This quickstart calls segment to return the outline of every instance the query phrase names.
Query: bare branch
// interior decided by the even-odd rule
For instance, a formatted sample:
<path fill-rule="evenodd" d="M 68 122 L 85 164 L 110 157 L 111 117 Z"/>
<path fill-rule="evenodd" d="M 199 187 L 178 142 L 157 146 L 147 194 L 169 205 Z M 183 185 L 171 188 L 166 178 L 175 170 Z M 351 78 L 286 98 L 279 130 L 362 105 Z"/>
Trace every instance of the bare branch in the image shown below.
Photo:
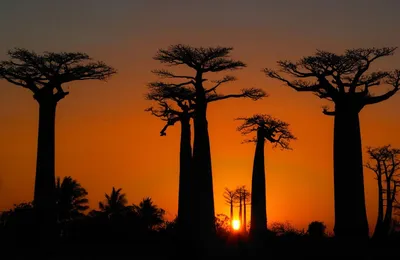
<path fill-rule="evenodd" d="M 225 202 L 229 205 L 233 203 L 237 195 L 237 191 L 235 190 L 231 190 L 227 188 L 225 188 L 225 190 L 223 194 L 223 196 L 225 200 Z"/>
<path fill-rule="evenodd" d="M 222 84 L 229 82 L 231 82 L 237 80 L 237 78 L 233 76 L 228 76 L 230 75 L 226 76 L 223 79 L 214 81 L 213 82 L 217 84 L 211 88 L 207 90 L 206 89 L 206 93 L 212 92 L 213 91 L 215 92 L 218 87 Z"/>
<path fill-rule="evenodd" d="M 370 96 L 372 95 L 366 96 L 365 102 L 365 105 L 375 104 L 386 100 L 393 96 L 395 94 L 396 94 L 399 89 L 400 83 L 400 70 L 395 70 L 395 71 L 389 74 L 386 83 L 392 85 L 393 89 L 388 91 L 384 94 L 377 96 Z"/>
<path fill-rule="evenodd" d="M 323 106 L 323 114 L 331 116 L 334 116 L 336 114 L 335 111 L 330 111 L 328 107 L 329 106 Z"/>
<path fill-rule="evenodd" d="M 167 78 L 184 79 L 188 79 L 195 80 L 195 77 L 191 76 L 176 75 L 173 73 L 167 70 L 152 70 L 151 72 L 155 74 L 161 78 Z"/>
<path fill-rule="evenodd" d="M 248 89 L 242 89 L 240 94 L 225 94 L 227 95 L 221 94 L 215 94 L 209 93 L 207 97 L 207 102 L 212 102 L 225 99 L 234 98 L 249 98 L 253 100 L 263 99 L 261 98 L 269 96 L 266 92 L 261 89 L 254 88 L 250 88 Z"/>

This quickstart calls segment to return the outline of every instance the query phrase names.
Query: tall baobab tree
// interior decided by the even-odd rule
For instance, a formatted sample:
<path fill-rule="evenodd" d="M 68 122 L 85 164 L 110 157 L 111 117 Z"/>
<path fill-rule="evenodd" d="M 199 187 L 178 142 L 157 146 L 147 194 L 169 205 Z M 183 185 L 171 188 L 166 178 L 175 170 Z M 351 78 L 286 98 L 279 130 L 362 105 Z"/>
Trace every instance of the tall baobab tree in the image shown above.
<path fill-rule="evenodd" d="M 223 94 L 217 92 L 221 85 L 234 81 L 236 78 L 229 75 L 225 76 L 219 80 L 211 81 L 211 85 L 207 87 L 205 75 L 211 73 L 215 73 L 240 69 L 246 66 L 243 62 L 231 59 L 229 55 L 233 48 L 227 47 L 210 47 L 206 48 L 202 47 L 197 48 L 180 44 L 176 45 L 172 45 L 167 49 L 159 49 L 153 59 L 172 66 L 176 66 L 183 65 L 192 70 L 193 75 L 179 75 L 167 70 L 152 71 L 162 77 L 179 81 L 179 88 L 190 89 L 194 91 L 195 108 L 194 113 L 194 135 L 192 168 L 196 183 L 197 190 L 192 202 L 197 205 L 195 214 L 193 214 L 196 218 L 194 222 L 199 224 L 191 227 L 197 229 L 194 237 L 204 241 L 215 234 L 215 218 L 212 173 L 210 146 L 207 117 L 207 109 L 208 103 L 220 100 L 232 98 L 250 98 L 254 100 L 258 100 L 266 95 L 264 91 L 255 88 L 243 89 L 241 93 L 235 94 Z"/>
<path fill-rule="evenodd" d="M 250 235 L 251 237 L 256 238 L 264 234 L 267 229 L 266 195 L 266 188 L 265 165 L 264 151 L 265 141 L 271 142 L 272 147 L 279 147 L 282 149 L 291 149 L 289 146 L 290 141 L 296 139 L 288 128 L 290 124 L 274 118 L 269 115 L 261 114 L 256 114 L 251 117 L 240 118 L 236 119 L 244 122 L 236 129 L 245 135 L 256 132 L 256 136 L 251 139 L 245 140 L 245 142 L 256 142 L 256 147 L 253 166 L 251 196 L 251 212 Z"/>
<path fill-rule="evenodd" d="M 234 205 L 236 201 L 237 194 L 236 190 L 231 190 L 227 188 L 225 188 L 223 195 L 224 198 L 226 203 L 230 206 L 230 223 L 231 229 L 233 224 L 234 209 Z"/>
<path fill-rule="evenodd" d="M 240 206 L 239 215 L 241 227 L 241 230 L 245 231 L 243 232 L 248 232 L 246 231 L 247 225 L 247 206 L 249 205 L 251 193 L 247 190 L 245 186 L 240 186 L 242 187 L 237 188 L 236 192 L 237 194 L 237 198 L 239 201 L 239 208 Z"/>
<path fill-rule="evenodd" d="M 390 144 L 385 146 L 372 148 L 373 147 L 368 147 L 367 152 L 373 162 L 373 163 L 367 162 L 366 167 L 374 172 L 376 176 L 378 187 L 378 212 L 377 221 L 373 236 L 375 238 L 382 238 L 388 235 L 391 227 L 392 221 L 394 203 L 396 200 L 397 189 L 400 185 L 399 177 L 400 163 L 400 149 L 392 148 Z M 386 210 L 384 214 L 384 199 L 386 202 Z M 385 182 L 385 188 L 383 188 Z"/>
<path fill-rule="evenodd" d="M 72 52 L 63 52 L 57 53 L 51 52 L 47 52 L 40 54 L 20 48 L 16 48 L 9 51 L 10 60 L 0 62 L 0 77 L 17 86 L 29 89 L 33 94 L 34 99 L 39 103 L 39 120 L 36 173 L 34 195 L 34 205 L 39 226 L 43 226 L 40 230 L 49 230 L 43 227 L 55 224 L 56 216 L 55 171 L 55 127 L 56 107 L 59 101 L 66 97 L 69 93 L 62 88 L 63 84 L 74 81 L 89 80 L 105 80 L 117 72 L 116 70 L 102 62 L 92 62 L 90 57 L 86 53 Z"/>
<path fill-rule="evenodd" d="M 318 50 L 314 56 L 304 57 L 297 62 L 285 61 L 277 61 L 282 72 L 296 79 L 291 81 L 270 68 L 264 70 L 267 76 L 278 80 L 297 91 L 302 92 L 312 92 L 322 99 L 328 100 L 334 103 L 334 110 L 330 111 L 327 106 L 323 108 L 323 113 L 330 116 L 334 116 L 334 189 L 335 223 L 334 232 L 337 237 L 357 237 L 361 239 L 367 239 L 369 234 L 365 203 L 363 175 L 362 148 L 360 130 L 359 113 L 367 105 L 379 103 L 392 97 L 399 89 L 400 70 L 392 72 L 380 71 L 367 73 L 372 63 L 380 58 L 393 55 L 396 48 L 364 48 L 346 50 L 344 54 L 340 55 L 325 51 Z M 374 95 L 370 92 L 372 87 L 381 85 L 381 83 L 385 83 L 393 87 L 383 94 Z"/>
<path fill-rule="evenodd" d="M 190 214 L 194 211 L 189 209 L 196 206 L 191 203 L 192 193 L 194 185 L 196 185 L 191 178 L 192 151 L 191 140 L 191 128 L 190 121 L 193 115 L 193 101 L 192 103 L 193 92 L 187 89 L 180 88 L 175 84 L 170 84 L 159 82 L 153 82 L 148 85 L 148 91 L 146 98 L 157 103 L 158 108 L 152 107 L 145 110 L 148 111 L 153 115 L 167 122 L 159 134 L 165 137 L 167 128 L 174 125 L 176 122 L 180 122 L 181 127 L 180 148 L 179 190 L 178 195 L 178 215 L 177 222 L 179 232 L 183 233 L 189 230 L 191 225 L 195 225 L 190 221 L 194 218 Z"/>

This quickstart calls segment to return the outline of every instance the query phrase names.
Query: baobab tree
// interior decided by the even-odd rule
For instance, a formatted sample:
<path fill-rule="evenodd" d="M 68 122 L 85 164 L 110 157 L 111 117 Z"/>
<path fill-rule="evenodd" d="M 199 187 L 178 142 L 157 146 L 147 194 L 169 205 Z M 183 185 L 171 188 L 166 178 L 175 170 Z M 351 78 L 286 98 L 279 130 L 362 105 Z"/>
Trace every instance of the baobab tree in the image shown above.
<path fill-rule="evenodd" d="M 241 186 L 237 188 L 236 192 L 237 194 L 236 198 L 239 202 L 239 216 L 241 228 L 242 231 L 246 232 L 247 222 L 247 206 L 249 206 L 251 193 L 247 190 L 245 186 Z"/>
<path fill-rule="evenodd" d="M 209 88 L 206 83 L 207 79 L 205 74 L 237 70 L 246 66 L 243 62 L 231 59 L 229 55 L 233 49 L 229 47 L 200 47 L 198 48 L 186 45 L 179 44 L 177 45 L 172 45 L 167 49 L 159 49 L 154 57 L 154 59 L 170 66 L 176 66 L 183 65 L 192 70 L 193 75 L 179 75 L 167 70 L 160 70 L 152 71 L 162 77 L 180 81 L 178 88 L 193 90 L 195 103 L 194 114 L 194 135 L 192 168 L 196 183 L 197 192 L 194 192 L 197 198 L 193 198 L 191 203 L 197 205 L 195 214 L 191 214 L 197 218 L 193 221 L 199 225 L 192 225 L 192 227 L 197 229 L 195 237 L 205 241 L 211 236 L 215 234 L 215 221 L 213 187 L 211 159 L 209 135 L 208 131 L 207 112 L 208 103 L 231 98 L 249 98 L 256 100 L 266 96 L 263 90 L 254 88 L 244 89 L 239 94 L 226 94 L 218 93 L 221 85 L 234 81 L 236 78 L 230 75 L 225 76 L 219 80 L 211 81 Z"/>
<path fill-rule="evenodd" d="M 390 144 L 385 146 L 372 148 L 373 147 L 367 147 L 367 152 L 373 162 L 367 162 L 366 167 L 375 173 L 378 186 L 378 212 L 377 221 L 373 236 L 375 238 L 382 238 L 388 235 L 392 224 L 393 209 L 395 204 L 396 199 L 397 189 L 400 185 L 399 177 L 400 163 L 400 149 L 392 148 Z M 384 201 L 386 201 L 386 210 L 384 214 Z M 384 188 L 382 187 L 386 184 Z"/>
<path fill-rule="evenodd" d="M 278 80 L 297 91 L 302 92 L 312 92 L 320 98 L 325 99 L 334 103 L 334 111 L 324 106 L 323 111 L 324 115 L 334 116 L 334 191 L 335 223 L 334 232 L 337 237 L 358 237 L 362 239 L 368 239 L 368 225 L 365 202 L 363 175 L 362 148 L 360 130 L 359 113 L 365 106 L 379 103 L 392 97 L 399 89 L 400 70 L 392 72 L 380 71 L 367 73 L 372 63 L 380 58 L 393 55 L 396 48 L 363 48 L 346 50 L 344 54 L 340 55 L 325 51 L 318 50 L 314 56 L 304 57 L 297 62 L 285 61 L 277 61 L 281 71 L 296 79 L 292 80 L 287 79 L 277 72 L 268 68 L 263 71 L 267 76 Z M 381 85 L 382 82 L 392 86 L 387 92 L 374 96 L 371 91 L 372 87 Z"/>
<path fill-rule="evenodd" d="M 8 51 L 11 60 L 0 62 L 0 77 L 17 86 L 29 89 L 33 94 L 34 99 L 39 103 L 39 120 L 37 154 L 36 173 L 34 195 L 34 204 L 37 220 L 40 226 L 44 226 L 40 230 L 44 231 L 49 230 L 45 226 L 53 225 L 56 220 L 55 163 L 55 127 L 56 107 L 59 101 L 66 97 L 69 93 L 62 88 L 63 84 L 74 81 L 89 80 L 105 80 L 117 72 L 116 70 L 102 62 L 92 62 L 90 57 L 87 54 L 78 52 L 62 52 L 60 53 L 48 52 L 41 54 L 19 48 Z"/>
<path fill-rule="evenodd" d="M 225 190 L 223 194 L 225 201 L 230 207 L 230 225 L 232 229 L 233 222 L 233 218 L 234 214 L 233 209 L 234 211 L 234 205 L 236 201 L 237 194 L 236 190 L 231 190 L 227 188 L 225 188 Z"/>
<path fill-rule="evenodd" d="M 193 92 L 187 89 L 178 88 L 176 84 L 168 84 L 160 82 L 153 82 L 148 85 L 148 93 L 146 94 L 146 98 L 157 103 L 158 108 L 152 107 L 145 109 L 155 116 L 167 122 L 159 134 L 165 137 L 167 128 L 174 125 L 178 121 L 181 126 L 180 149 L 179 185 L 178 200 L 178 215 L 177 222 L 179 232 L 183 233 L 189 230 L 191 225 L 195 224 L 190 222 L 194 216 L 189 215 L 194 211 L 189 209 L 196 206 L 190 203 L 191 201 L 193 188 L 196 184 L 192 181 L 191 174 L 192 149 L 191 142 L 191 128 L 190 121 L 193 115 L 193 104 L 192 100 Z"/>
<path fill-rule="evenodd" d="M 251 211 L 250 236 L 256 239 L 265 233 L 267 229 L 266 195 L 266 188 L 265 165 L 264 151 L 265 141 L 270 142 L 274 148 L 279 147 L 282 149 L 291 149 L 289 145 L 291 141 L 297 138 L 289 131 L 289 124 L 265 114 L 256 114 L 250 117 L 240 118 L 236 119 L 244 122 L 236 129 L 244 135 L 247 135 L 256 132 L 256 136 L 250 139 L 245 140 L 244 142 L 256 142 L 256 147 L 253 166 L 251 196 Z"/>

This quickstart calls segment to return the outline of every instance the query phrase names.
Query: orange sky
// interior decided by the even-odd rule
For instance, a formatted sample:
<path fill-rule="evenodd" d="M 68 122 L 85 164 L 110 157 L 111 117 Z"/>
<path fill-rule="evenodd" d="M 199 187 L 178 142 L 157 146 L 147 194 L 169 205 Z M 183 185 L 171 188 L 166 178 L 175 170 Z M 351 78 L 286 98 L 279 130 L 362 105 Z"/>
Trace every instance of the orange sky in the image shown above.
<path fill-rule="evenodd" d="M 354 23 L 351 28 L 344 27 L 345 22 L 335 27 L 333 19 L 325 22 L 329 27 L 329 32 L 319 28 L 313 31 L 304 28 L 313 28 L 313 21 L 305 21 L 302 26 L 297 27 L 296 18 L 272 27 L 273 21 L 264 21 L 261 13 L 257 13 L 259 20 L 255 19 L 251 25 L 233 27 L 223 24 L 213 27 L 201 27 L 198 21 L 188 19 L 184 24 L 167 20 L 164 28 L 155 31 L 155 27 L 162 25 L 162 19 L 158 16 L 155 26 L 150 26 L 151 18 L 142 17 L 143 21 L 134 21 L 129 18 L 122 18 L 123 29 L 114 24 L 116 32 L 110 36 L 89 30 L 86 36 L 74 37 L 74 31 L 69 37 L 69 41 L 60 42 L 55 31 L 54 37 L 30 42 L 35 37 L 18 34 L 18 30 L 23 31 L 23 27 L 15 25 L 15 32 L 7 31 L 8 40 L 0 44 L 0 58 L 4 60 L 6 50 L 13 47 L 24 47 L 38 51 L 83 51 L 117 68 L 119 73 L 107 82 L 81 82 L 67 84 L 71 94 L 59 103 L 56 122 L 56 176 L 73 176 L 88 190 L 91 207 L 95 208 L 113 186 L 125 190 L 130 203 L 138 203 L 143 197 L 151 196 L 156 204 L 166 209 L 169 219 L 177 212 L 177 201 L 179 150 L 179 125 L 169 129 L 166 137 L 158 136 L 164 123 L 143 111 L 151 104 L 143 99 L 147 82 L 155 79 L 149 70 L 165 67 L 151 59 L 157 49 L 166 47 L 170 44 L 183 43 L 206 46 L 221 45 L 235 47 L 232 56 L 247 63 L 249 67 L 235 73 L 239 80 L 233 84 L 220 87 L 223 92 L 235 92 L 244 87 L 261 87 L 271 96 L 256 102 L 245 100 L 229 100 L 211 104 L 208 115 L 212 155 L 215 205 L 216 213 L 229 214 L 229 206 L 224 204 L 222 194 L 225 187 L 234 188 L 239 185 L 245 185 L 250 188 L 253 157 L 255 148 L 253 144 L 241 144 L 243 138 L 236 130 L 238 123 L 233 118 L 260 113 L 267 113 L 290 123 L 291 130 L 298 139 L 292 145 L 294 151 L 282 151 L 266 146 L 267 208 L 269 221 L 289 221 L 301 229 L 314 220 L 324 221 L 332 230 L 333 220 L 333 163 L 332 158 L 333 118 L 322 115 L 321 106 L 327 104 L 310 93 L 298 93 L 276 81 L 269 79 L 260 71 L 265 67 L 274 67 L 277 59 L 297 59 L 304 55 L 312 54 L 316 48 L 337 52 L 353 47 L 396 46 L 400 43 L 400 36 L 390 34 L 396 29 L 392 22 L 400 18 L 386 17 L 366 24 Z M 0 80 L 0 211 L 9 208 L 12 204 L 32 199 L 36 154 L 38 107 L 29 91 Z M 398 114 L 400 98 L 398 94 L 387 102 L 365 108 L 361 113 L 363 147 L 389 144 L 400 147 Z M 365 169 L 366 194 L 369 222 L 372 227 L 376 223 L 377 191 L 373 173 Z M 400 50 L 397 55 L 382 60 L 377 67 L 384 69 L 400 68 Z M 137 30 L 137 22 L 148 23 L 149 30 Z M 384 29 L 373 26 L 378 22 L 382 23 Z M 369 34 L 363 26 L 370 26 Z M 45 36 L 41 30 L 38 36 Z"/>

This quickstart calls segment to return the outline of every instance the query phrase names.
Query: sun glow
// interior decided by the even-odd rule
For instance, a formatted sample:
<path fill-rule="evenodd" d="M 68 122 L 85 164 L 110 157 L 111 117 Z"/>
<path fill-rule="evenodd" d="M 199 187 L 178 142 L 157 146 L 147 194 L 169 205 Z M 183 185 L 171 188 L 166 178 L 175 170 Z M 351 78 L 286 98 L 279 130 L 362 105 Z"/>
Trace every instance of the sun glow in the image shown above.
<path fill-rule="evenodd" d="M 240 228 L 240 224 L 241 224 L 239 220 L 233 220 L 232 223 L 232 228 L 235 230 L 239 230 Z"/>

